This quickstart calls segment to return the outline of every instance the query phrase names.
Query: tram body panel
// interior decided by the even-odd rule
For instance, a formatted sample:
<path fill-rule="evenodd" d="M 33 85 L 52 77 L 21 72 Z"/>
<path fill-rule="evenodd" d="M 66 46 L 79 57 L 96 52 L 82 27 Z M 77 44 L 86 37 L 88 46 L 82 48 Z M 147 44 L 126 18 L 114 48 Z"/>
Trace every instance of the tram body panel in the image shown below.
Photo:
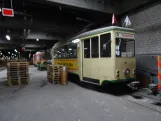
<path fill-rule="evenodd" d="M 54 59 L 53 63 L 56 65 L 63 65 L 68 67 L 68 71 L 75 74 L 79 75 L 78 61 L 77 59 Z"/>
<path fill-rule="evenodd" d="M 107 58 L 100 59 L 100 63 L 99 61 L 100 65 L 100 83 L 101 85 L 104 81 L 105 80 L 113 80 L 115 77 L 115 64 L 114 66 L 115 62 L 112 60 L 114 59 L 108 58 Z"/>
<path fill-rule="evenodd" d="M 116 58 L 115 63 L 116 66 L 115 67 L 116 72 L 118 69 L 119 73 L 119 77 L 115 76 L 116 78 L 114 79 L 119 81 L 120 80 L 126 79 L 124 80 L 129 79 L 134 79 L 135 77 L 136 59 L 134 58 Z M 130 72 L 128 72 L 130 73 L 126 75 L 125 73 L 126 69 L 129 69 Z"/>

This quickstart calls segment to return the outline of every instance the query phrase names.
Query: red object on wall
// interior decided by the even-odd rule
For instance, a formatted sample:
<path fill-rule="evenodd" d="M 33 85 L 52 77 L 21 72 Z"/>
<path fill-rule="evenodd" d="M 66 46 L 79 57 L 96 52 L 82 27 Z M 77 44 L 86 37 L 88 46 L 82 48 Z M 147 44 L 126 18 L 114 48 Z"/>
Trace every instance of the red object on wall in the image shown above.
<path fill-rule="evenodd" d="M 25 51 L 25 47 L 22 47 L 21 50 L 21 52 L 24 52 Z"/>
<path fill-rule="evenodd" d="M 14 17 L 14 10 L 9 8 L 2 8 L 2 14 L 3 16 Z"/>

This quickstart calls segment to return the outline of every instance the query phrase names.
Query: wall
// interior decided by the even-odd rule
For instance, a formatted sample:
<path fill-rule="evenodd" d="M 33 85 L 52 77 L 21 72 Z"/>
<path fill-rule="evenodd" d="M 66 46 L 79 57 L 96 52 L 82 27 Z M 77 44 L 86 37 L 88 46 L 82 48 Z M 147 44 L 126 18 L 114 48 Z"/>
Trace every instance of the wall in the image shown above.
<path fill-rule="evenodd" d="M 134 13 L 131 13 L 131 15 L 129 15 L 129 17 L 132 23 L 132 25 L 133 26 L 129 27 L 135 29 L 137 33 L 136 34 L 135 39 L 136 37 L 136 54 L 156 54 L 161 53 L 161 13 L 161 3 L 157 3 L 157 4 L 152 5 L 147 8 Z M 122 22 L 124 18 L 125 17 L 122 17 Z"/>
<path fill-rule="evenodd" d="M 121 13 L 125 12 L 129 10 L 137 7 L 148 2 L 151 2 L 155 0 L 132 0 L 134 1 L 128 0 L 121 0 L 121 1 L 120 5 L 121 3 L 120 13 Z"/>

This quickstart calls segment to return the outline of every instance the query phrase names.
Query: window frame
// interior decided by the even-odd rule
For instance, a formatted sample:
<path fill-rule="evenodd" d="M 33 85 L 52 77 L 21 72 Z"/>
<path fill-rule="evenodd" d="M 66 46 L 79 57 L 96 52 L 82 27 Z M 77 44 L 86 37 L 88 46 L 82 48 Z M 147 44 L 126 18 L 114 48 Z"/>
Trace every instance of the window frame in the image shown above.
<path fill-rule="evenodd" d="M 136 57 L 135 46 L 135 41 L 136 41 L 134 37 L 134 39 L 124 38 L 119 38 L 115 36 L 115 57 L 118 58 L 135 58 Z M 116 53 L 116 46 L 117 42 L 116 44 L 117 40 L 116 42 L 117 38 L 120 39 L 125 39 L 129 40 L 134 41 L 134 56 L 130 57 L 125 57 L 117 56 Z"/>
<path fill-rule="evenodd" d="M 90 38 L 90 43 L 91 47 L 90 45 L 91 52 L 91 56 L 90 54 L 91 58 L 100 58 L 100 54 L 99 51 L 100 47 L 99 49 L 100 43 L 99 45 L 100 41 L 100 36 L 98 35 L 96 36 L 94 36 Z M 94 38 L 98 38 L 98 43 L 97 48 L 98 46 L 98 57 L 92 57 L 92 39 Z"/>
<path fill-rule="evenodd" d="M 88 38 L 83 39 L 83 49 L 82 47 L 83 53 L 83 58 L 86 59 L 90 59 L 91 57 L 91 38 L 90 37 Z M 86 56 L 85 58 L 85 54 L 84 47 L 85 47 L 84 44 L 85 46 L 84 41 L 87 41 L 85 40 L 89 40 L 89 47 L 90 51 L 89 49 L 90 54 L 88 58 Z"/>
<path fill-rule="evenodd" d="M 99 49 L 100 53 L 99 51 L 100 58 L 111 58 L 112 56 L 112 46 L 113 48 L 112 43 L 112 32 L 110 30 L 109 32 L 103 33 L 99 35 L 99 43 L 100 41 L 99 45 L 100 43 L 99 47 L 100 45 L 100 51 Z M 105 35 L 106 34 L 110 34 L 111 46 L 110 44 L 111 48 L 111 56 L 109 57 L 101 57 L 101 35 Z M 115 41 L 115 40 L 114 39 L 114 41 Z"/>

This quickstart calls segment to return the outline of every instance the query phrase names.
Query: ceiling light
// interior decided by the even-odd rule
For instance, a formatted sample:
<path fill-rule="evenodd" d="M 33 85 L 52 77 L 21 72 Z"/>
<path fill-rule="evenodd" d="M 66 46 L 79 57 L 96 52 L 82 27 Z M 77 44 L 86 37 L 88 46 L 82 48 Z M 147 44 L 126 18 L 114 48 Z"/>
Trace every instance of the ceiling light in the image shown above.
<path fill-rule="evenodd" d="M 6 39 L 9 40 L 11 39 L 9 35 L 6 35 Z"/>
<path fill-rule="evenodd" d="M 14 50 L 17 54 L 17 50 L 15 49 Z"/>
<path fill-rule="evenodd" d="M 71 42 L 75 43 L 78 43 L 80 40 L 81 39 L 76 39 Z"/>
<path fill-rule="evenodd" d="M 69 48 L 69 50 L 72 50 L 72 48 Z"/>
<path fill-rule="evenodd" d="M 0 7 L 0 13 L 2 11 Z"/>
<path fill-rule="evenodd" d="M 39 39 L 37 39 L 35 40 L 39 41 Z"/>

